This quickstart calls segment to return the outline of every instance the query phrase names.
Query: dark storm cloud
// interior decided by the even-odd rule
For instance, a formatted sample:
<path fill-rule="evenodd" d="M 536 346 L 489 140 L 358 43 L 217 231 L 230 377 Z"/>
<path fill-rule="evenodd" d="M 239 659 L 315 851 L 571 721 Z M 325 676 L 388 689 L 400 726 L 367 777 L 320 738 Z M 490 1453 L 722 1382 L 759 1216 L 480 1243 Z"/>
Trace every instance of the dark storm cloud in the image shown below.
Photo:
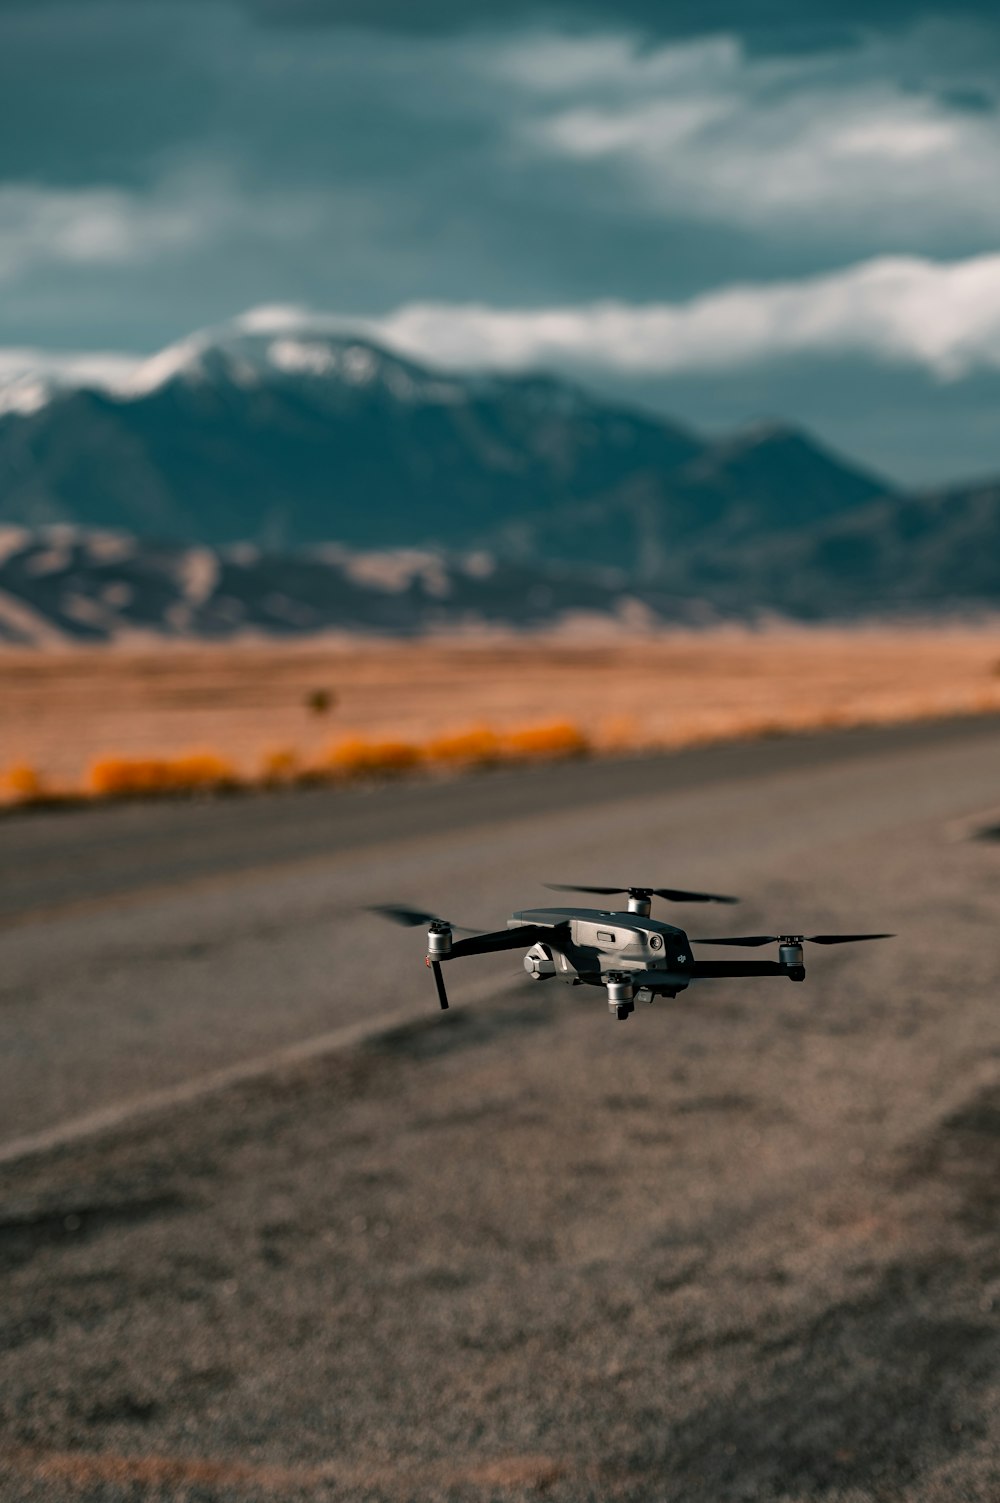
<path fill-rule="evenodd" d="M 807 278 L 887 254 L 965 258 L 1000 244 L 1000 124 L 994 124 L 997 35 L 992 7 L 935 10 L 908 0 L 667 0 L 513 0 L 489 5 L 447 0 L 0 0 L 0 344 L 146 350 L 259 303 L 291 303 L 374 317 L 413 302 L 474 303 L 496 310 L 570 308 L 602 302 L 678 304 L 734 285 Z M 736 372 L 607 379 L 630 394 L 720 425 L 768 409 L 835 425 L 832 436 L 878 462 L 878 391 L 889 394 L 882 449 L 890 471 L 906 450 L 905 413 L 929 436 L 933 378 L 888 376 L 874 359 L 845 368 L 797 357 Z M 985 453 L 986 387 L 963 419 L 961 379 L 939 406 L 953 439 L 933 438 L 950 460 L 974 436 Z"/>
<path fill-rule="evenodd" d="M 196 142 L 210 125 L 217 93 L 214 75 L 225 23 L 225 8 L 209 0 L 199 14 L 197 38 L 179 23 L 179 0 L 150 0 L 126 5 L 117 0 L 30 0 L 0 0 L 0 179 L 40 179 L 63 183 L 140 180 L 149 161 L 181 141 Z"/>
<path fill-rule="evenodd" d="M 966 17 L 992 26 L 1000 24 L 995 4 L 988 0 L 960 0 L 945 7 L 926 0 L 812 0 L 807 8 L 798 0 L 218 0 L 243 9 L 248 15 L 272 27 L 337 26 L 378 29 L 406 34 L 454 32 L 473 27 L 505 29 L 525 22 L 599 24 L 635 27 L 655 37 L 693 36 L 721 30 L 806 41 L 811 33 L 817 46 L 841 44 L 857 28 L 876 30 L 910 25 L 947 14 L 951 19 Z M 0 0 L 0 13 L 38 14 L 57 10 L 91 17 L 111 9 L 134 14 L 154 13 L 167 8 L 203 11 L 217 0 L 65 0 Z"/>
<path fill-rule="evenodd" d="M 273 24 L 317 24 L 377 26 L 404 32 L 455 30 L 470 25 L 506 25 L 525 18 L 599 20 L 635 25 L 657 36 L 702 34 L 713 30 L 756 31 L 807 31 L 811 25 L 838 35 L 844 26 L 882 27 L 909 24 L 941 11 L 924 0 L 814 0 L 805 8 L 799 0 L 561 0 L 426 0 L 243 0 L 253 14 Z M 949 8 L 951 13 L 994 20 L 997 8 L 983 0 L 966 0 Z"/>

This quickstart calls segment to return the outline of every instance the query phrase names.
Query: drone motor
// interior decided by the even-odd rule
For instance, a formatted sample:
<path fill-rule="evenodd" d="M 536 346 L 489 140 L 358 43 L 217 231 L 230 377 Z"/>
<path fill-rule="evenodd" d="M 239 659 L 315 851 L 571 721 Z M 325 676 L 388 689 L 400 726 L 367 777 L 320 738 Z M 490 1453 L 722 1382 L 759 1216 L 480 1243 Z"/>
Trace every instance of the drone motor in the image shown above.
<path fill-rule="evenodd" d="M 783 937 L 779 945 L 779 964 L 802 971 L 804 980 L 804 968 L 802 942 L 801 938 L 793 936 Z"/>
<path fill-rule="evenodd" d="M 429 924 L 427 943 L 427 953 L 429 957 L 438 957 L 451 955 L 453 940 L 453 929 L 449 923 L 443 920 L 434 920 Z"/>
<path fill-rule="evenodd" d="M 544 944 L 540 943 L 534 945 L 527 951 L 523 962 L 525 970 L 530 978 L 534 980 L 540 980 L 555 976 L 556 972 L 556 966 L 550 947 Z"/>

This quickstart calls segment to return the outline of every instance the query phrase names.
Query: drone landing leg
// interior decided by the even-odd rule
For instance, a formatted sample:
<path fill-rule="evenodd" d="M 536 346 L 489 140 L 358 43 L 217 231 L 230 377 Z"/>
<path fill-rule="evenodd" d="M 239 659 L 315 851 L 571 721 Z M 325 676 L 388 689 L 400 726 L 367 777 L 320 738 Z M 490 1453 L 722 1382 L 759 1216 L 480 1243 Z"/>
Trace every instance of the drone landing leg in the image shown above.
<path fill-rule="evenodd" d="M 448 1010 L 449 1004 L 440 962 L 428 957 L 427 964 L 433 973 L 441 1010 Z"/>

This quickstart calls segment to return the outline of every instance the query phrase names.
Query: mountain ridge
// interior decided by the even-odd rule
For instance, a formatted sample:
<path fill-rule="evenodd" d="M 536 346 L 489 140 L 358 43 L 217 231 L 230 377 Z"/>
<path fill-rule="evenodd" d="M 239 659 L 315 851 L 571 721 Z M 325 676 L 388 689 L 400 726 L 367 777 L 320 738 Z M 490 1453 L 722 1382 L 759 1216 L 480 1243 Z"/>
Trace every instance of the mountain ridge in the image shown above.
<path fill-rule="evenodd" d="M 214 636 L 246 632 L 537 629 L 580 613 L 641 624 L 750 619 L 767 612 L 803 620 L 1000 607 L 1000 485 L 989 480 L 920 494 L 902 492 L 794 426 L 770 420 L 715 439 L 544 372 L 465 374 L 436 370 L 348 332 L 294 328 L 213 332 L 173 344 L 116 382 L 63 384 L 25 374 L 0 390 L 0 570 L 0 634 L 13 641 L 54 634 L 102 640 L 133 631 Z M 186 589 L 190 572 L 203 583 L 197 600 Z"/>
<path fill-rule="evenodd" d="M 710 440 L 664 417 L 594 396 L 575 382 L 542 373 L 461 375 L 432 369 L 353 334 L 296 330 L 192 337 L 145 361 L 124 384 L 40 389 L 21 383 L 20 404 L 0 392 L 0 522 L 34 526 L 63 522 L 94 527 L 118 527 L 148 539 L 221 545 L 248 540 L 279 550 L 336 539 L 355 548 L 398 546 L 481 547 L 521 560 L 541 554 L 585 564 L 613 563 L 648 579 L 677 539 L 713 530 L 749 535 L 808 523 L 810 507 L 825 515 L 893 491 L 888 483 L 828 451 L 800 430 L 780 428 Z M 792 500 L 807 497 L 793 518 Z"/>

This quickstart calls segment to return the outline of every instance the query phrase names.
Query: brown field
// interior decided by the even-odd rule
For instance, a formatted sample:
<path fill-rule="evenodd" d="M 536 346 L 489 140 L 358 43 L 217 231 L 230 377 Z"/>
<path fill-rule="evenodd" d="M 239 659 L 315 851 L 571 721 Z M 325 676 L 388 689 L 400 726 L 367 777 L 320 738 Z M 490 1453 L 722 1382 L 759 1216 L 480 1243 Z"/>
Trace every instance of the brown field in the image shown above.
<path fill-rule="evenodd" d="M 213 782 L 212 770 L 229 769 L 237 779 L 279 778 L 310 767 L 351 773 L 372 770 L 371 742 L 383 745 L 386 766 L 404 768 L 424 758 L 445 765 L 489 760 L 498 745 L 523 756 L 546 754 L 546 735 L 533 739 L 533 728 L 555 725 L 553 755 L 571 750 L 574 729 L 597 752 L 639 750 L 827 727 L 1000 710 L 1000 624 L 901 628 L 728 630 L 605 640 L 515 639 L 472 641 L 270 643 L 0 652 L 0 773 L 8 799 L 49 792 L 115 791 L 112 773 L 93 768 L 101 760 L 185 757 L 192 787 Z"/>

